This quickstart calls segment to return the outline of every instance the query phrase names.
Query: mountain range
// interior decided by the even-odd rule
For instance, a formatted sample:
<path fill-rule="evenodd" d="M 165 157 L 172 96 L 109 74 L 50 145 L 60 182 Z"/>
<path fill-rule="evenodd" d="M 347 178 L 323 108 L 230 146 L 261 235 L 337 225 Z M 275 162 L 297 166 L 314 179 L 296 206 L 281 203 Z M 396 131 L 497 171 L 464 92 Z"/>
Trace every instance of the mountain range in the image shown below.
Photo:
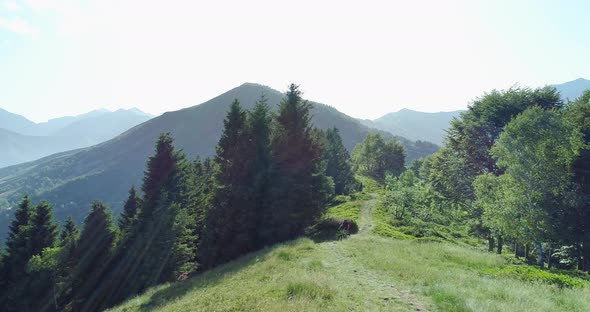
<path fill-rule="evenodd" d="M 453 118 L 458 117 L 463 110 L 448 112 L 441 112 L 433 113 L 421 112 L 408 109 L 401 109 L 401 111 L 389 113 L 379 118 L 372 120 L 359 120 L 364 124 L 370 127 L 389 132 L 393 134 L 405 137 L 411 140 L 416 140 L 429 141 L 439 145 L 443 144 L 445 134 L 445 130 L 449 127 L 450 122 Z"/>
<path fill-rule="evenodd" d="M 374 128 L 389 132 L 395 135 L 401 136 L 411 140 L 420 140 L 429 141 L 439 145 L 443 145 L 446 132 L 452 119 L 459 116 L 465 110 L 460 110 L 448 112 L 438 112 L 434 113 L 420 112 L 404 108 L 396 112 L 389 113 L 379 118 L 372 120 L 359 120 L 365 125 Z M 579 78 L 578 79 L 560 84 L 556 84 L 550 85 L 558 91 L 565 102 L 574 100 L 581 96 L 584 91 L 590 89 L 590 80 Z"/>
<path fill-rule="evenodd" d="M 272 110 L 276 109 L 284 94 L 271 88 L 256 84 L 246 83 L 202 104 L 172 112 L 168 112 L 147 121 L 106 142 L 90 147 L 49 156 L 32 162 L 0 169 L 0 209 L 3 204 L 5 209 L 0 216 L 0 233 L 4 233 L 12 212 L 5 208 L 13 206 L 27 193 L 35 200 L 46 199 L 55 204 L 56 219 L 62 220 L 69 215 L 73 216 L 77 221 L 81 221 L 88 211 L 93 200 L 98 199 L 110 205 L 116 215 L 120 210 L 131 184 L 140 185 L 147 158 L 152 154 L 155 142 L 161 132 L 170 132 L 175 139 L 175 145 L 187 153 L 190 158 L 214 156 L 215 147 L 221 135 L 223 120 L 232 101 L 237 98 L 245 109 L 251 109 L 263 93 L 267 99 Z M 354 118 L 346 115 L 327 105 L 312 102 L 312 122 L 317 128 L 326 129 L 334 127 L 339 128 L 345 147 L 350 151 L 370 133 L 378 132 L 387 137 L 392 137 L 388 133 L 367 127 Z M 428 155 L 436 151 L 438 146 L 429 142 L 414 142 L 402 137 L 397 138 L 408 150 L 408 161 Z"/>
<path fill-rule="evenodd" d="M 134 126 L 150 119 L 151 116 L 137 109 L 123 110 L 123 109 L 112 112 L 103 109 L 76 116 L 70 116 L 53 119 L 42 123 L 35 123 L 22 116 L 0 109 L 0 152 L 0 168 L 33 160 L 56 153 L 91 146 L 110 139 Z"/>
<path fill-rule="evenodd" d="M 590 88 L 590 80 L 582 78 L 578 78 L 578 79 L 560 84 L 551 85 L 559 91 L 561 96 L 564 101 L 568 101 L 568 100 L 572 101 L 578 98 L 582 93 Z"/>
<path fill-rule="evenodd" d="M 140 185 L 146 160 L 153 152 L 154 143 L 160 132 L 171 132 L 176 140 L 175 144 L 192 158 L 213 156 L 227 110 L 233 100 L 237 98 L 245 109 L 251 109 L 262 94 L 266 96 L 271 109 L 275 110 L 284 94 L 265 86 L 251 83 L 246 83 L 204 103 L 177 111 L 166 113 L 153 119 L 138 110 L 109 112 L 95 111 L 80 116 L 55 119 L 46 123 L 36 124 L 20 116 L 0 110 L 0 121 L 7 130 L 0 130 L 0 141 L 18 151 L 30 155 L 31 159 L 39 157 L 35 150 L 43 150 L 45 145 L 56 146 L 76 141 L 79 146 L 88 146 L 98 141 L 106 141 L 96 145 L 79 149 L 63 148 L 58 153 L 29 162 L 0 169 L 0 240 L 4 234 L 12 213 L 9 208 L 14 206 L 24 194 L 30 194 L 34 200 L 46 199 L 55 204 L 57 220 L 61 220 L 70 215 L 80 222 L 89 209 L 92 200 L 99 199 L 110 205 L 116 215 L 120 210 L 130 185 Z M 439 147 L 431 142 L 441 144 L 451 119 L 460 115 L 461 111 L 433 113 L 425 113 L 404 109 L 373 120 L 357 120 L 327 105 L 312 102 L 312 124 L 322 129 L 337 127 L 340 131 L 345 147 L 350 151 L 370 133 L 380 133 L 386 137 L 395 136 L 408 150 L 407 162 L 434 153 Z M 577 98 L 586 88 L 590 88 L 590 80 L 579 79 L 575 81 L 553 86 L 566 98 Z M 0 151 L 0 159 L 9 159 L 15 153 L 5 148 Z M 136 117 L 137 126 L 131 127 L 125 120 L 130 113 Z M 110 126 L 108 130 L 98 130 L 105 124 Z M 36 135 L 42 132 L 51 134 L 43 137 Z M 148 120 L 142 123 L 141 118 Z"/>

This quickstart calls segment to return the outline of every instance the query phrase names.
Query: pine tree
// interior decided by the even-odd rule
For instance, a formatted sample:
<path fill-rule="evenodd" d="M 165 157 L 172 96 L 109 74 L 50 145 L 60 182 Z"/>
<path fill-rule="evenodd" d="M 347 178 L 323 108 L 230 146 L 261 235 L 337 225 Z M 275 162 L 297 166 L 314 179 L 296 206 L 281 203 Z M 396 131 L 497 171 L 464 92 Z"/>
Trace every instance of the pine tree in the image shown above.
<path fill-rule="evenodd" d="M 108 265 L 115 239 L 115 230 L 113 225 L 111 213 L 107 206 L 96 200 L 92 205 L 92 208 L 86 217 L 84 221 L 83 229 L 75 252 L 76 264 L 73 276 L 72 287 L 74 294 L 74 300 L 72 306 L 74 310 L 95 311 L 103 307 L 105 289 L 106 285 L 103 282 L 108 274 Z"/>
<path fill-rule="evenodd" d="M 78 245 L 78 240 L 80 235 L 80 231 L 77 225 L 71 216 L 69 216 L 62 228 L 59 239 L 59 244 L 61 248 L 61 259 L 58 270 L 56 273 L 55 282 L 59 293 L 58 296 L 58 307 L 65 307 L 71 302 L 73 294 L 72 283 L 72 276 L 77 262 L 76 257 L 76 253 Z"/>
<path fill-rule="evenodd" d="M 2 274 L 3 280 L 10 279 L 11 274 L 14 277 L 20 273 L 24 273 L 24 269 L 29 259 L 33 254 L 28 247 L 29 238 L 27 233 L 29 224 L 34 212 L 34 208 L 29 197 L 25 196 L 18 206 L 15 212 L 15 218 L 10 222 L 8 237 L 6 241 L 6 255 L 3 260 L 4 264 L 5 274 Z"/>
<path fill-rule="evenodd" d="M 326 175 L 331 176 L 334 182 L 335 194 L 339 195 L 353 192 L 356 188 L 357 184 L 351 169 L 351 159 L 349 154 L 342 142 L 341 137 L 337 128 L 333 128 L 326 131 L 326 135 L 327 143 L 325 149 L 325 157 L 327 161 L 326 168 Z"/>
<path fill-rule="evenodd" d="M 137 218 L 137 214 L 140 208 L 141 204 L 141 198 L 137 194 L 134 186 L 133 185 L 129 191 L 129 195 L 124 205 L 123 210 L 119 219 L 118 224 L 119 230 L 121 235 L 125 235 L 131 227 Z"/>
<path fill-rule="evenodd" d="M 310 114 L 311 104 L 302 100 L 298 86 L 291 84 L 285 98 L 280 103 L 278 113 L 275 119 L 274 130 L 272 137 L 272 163 L 270 181 L 270 197 L 271 202 L 270 229 L 265 235 L 265 242 L 269 243 L 291 239 L 303 233 L 303 231 L 314 219 L 320 215 L 323 207 L 317 199 L 322 198 L 317 192 L 324 192 L 324 189 L 314 189 L 314 179 L 318 182 L 323 174 L 321 164 L 321 150 L 312 137 L 311 118 Z"/>
<path fill-rule="evenodd" d="M 71 216 L 68 216 L 59 237 L 59 243 L 60 247 L 63 247 L 67 258 L 74 252 L 77 245 L 80 233 L 79 234 L 79 229 L 77 225 Z"/>
<path fill-rule="evenodd" d="M 217 166 L 212 204 L 207 216 L 206 225 L 206 241 L 207 246 L 206 265 L 210 267 L 234 258 L 254 248 L 255 222 L 249 191 L 251 186 L 249 178 L 253 175 L 252 166 L 255 155 L 255 147 L 250 140 L 247 125 L 246 113 L 242 109 L 239 103 L 236 99 L 232 104 L 224 122 L 224 129 L 216 150 L 215 162 Z"/>
<path fill-rule="evenodd" d="M 0 274 L 0 311 L 12 311 L 17 310 L 21 306 L 18 302 L 20 293 L 25 292 L 27 281 L 26 265 L 33 254 L 30 247 L 30 225 L 34 212 L 34 208 L 28 196 L 25 196 L 18 206 L 15 212 L 15 218 L 10 222 L 8 237 L 6 241 L 6 254 L 2 260 L 2 270 Z"/>
<path fill-rule="evenodd" d="M 44 248 L 55 246 L 57 235 L 58 235 L 57 226 L 54 221 L 53 210 L 52 206 L 47 201 L 41 201 L 36 207 L 35 212 L 30 223 L 30 251 L 31 255 L 40 255 Z"/>
<path fill-rule="evenodd" d="M 109 296 L 109 300 L 111 304 L 143 290 L 158 283 L 171 280 L 195 267 L 195 243 L 194 231 L 190 228 L 190 222 L 185 222 L 192 218 L 192 206 L 182 208 L 181 203 L 190 203 L 192 195 L 188 193 L 190 177 L 185 176 L 188 165 L 185 156 L 177 152 L 173 145 L 173 139 L 169 133 L 162 133 L 156 143 L 155 154 L 148 159 L 142 190 L 144 194 L 141 209 L 137 214 L 137 219 L 119 245 L 112 267 L 111 281 L 116 285 L 112 287 Z"/>
<path fill-rule="evenodd" d="M 252 200 L 252 207 L 255 218 L 256 235 L 255 238 L 255 247 L 260 248 L 264 246 L 264 239 L 265 233 L 269 228 L 268 221 L 265 217 L 270 215 L 270 206 L 268 193 L 270 169 L 272 159 L 270 141 L 272 119 L 269 110 L 266 97 L 262 94 L 254 108 L 248 115 L 248 127 L 255 153 L 253 165 L 253 180 L 250 191 Z"/>
<path fill-rule="evenodd" d="M 75 222 L 71 216 L 68 216 L 61 232 L 60 231 L 60 236 L 59 241 L 61 246 L 65 246 L 69 241 L 76 241 L 78 238 L 79 234 L 79 230 Z"/>
<path fill-rule="evenodd" d="M 55 246 L 57 235 L 58 235 L 57 226 L 54 222 L 52 207 L 48 202 L 42 201 L 36 207 L 25 230 L 18 234 L 19 239 L 23 239 L 24 247 L 22 257 L 24 267 L 15 268 L 21 272 L 16 280 L 9 287 L 9 292 L 6 297 L 6 304 L 0 307 L 4 311 L 35 311 L 51 306 L 51 301 L 53 285 L 53 280 L 47 271 L 35 272 L 31 272 L 25 271 L 28 266 L 31 257 L 41 257 L 44 250 Z M 38 300 L 30 300 L 30 297 L 40 299 Z"/>

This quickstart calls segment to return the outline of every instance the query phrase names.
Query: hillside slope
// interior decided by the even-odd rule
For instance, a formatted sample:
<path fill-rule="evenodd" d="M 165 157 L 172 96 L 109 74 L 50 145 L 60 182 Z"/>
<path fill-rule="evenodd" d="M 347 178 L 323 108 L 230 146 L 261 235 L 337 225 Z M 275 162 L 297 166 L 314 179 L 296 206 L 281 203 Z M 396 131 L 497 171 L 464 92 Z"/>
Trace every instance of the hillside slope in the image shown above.
<path fill-rule="evenodd" d="M 66 137 L 48 137 L 24 135 L 0 128 L 0 159 L 0 168 L 19 163 L 35 160 L 45 156 L 78 148 L 80 147 L 77 143 Z"/>
<path fill-rule="evenodd" d="M 342 241 L 328 241 L 315 243 L 307 238 L 270 248 L 251 254 L 185 281 L 158 286 L 112 310 L 114 311 L 431 311 L 588 311 L 590 307 L 590 287 L 570 289 L 489 274 L 510 267 L 504 257 L 468 247 L 420 240 L 401 240 L 379 237 L 372 233 L 372 210 L 377 201 L 374 195 L 364 197 L 359 209 L 351 209 L 361 229 L 358 234 Z"/>
<path fill-rule="evenodd" d="M 576 99 L 581 96 L 584 91 L 590 89 L 590 80 L 582 78 L 577 79 L 572 81 L 564 82 L 566 83 L 551 85 L 555 88 L 560 92 L 562 99 L 566 100 L 570 100 L 572 101 Z"/>
<path fill-rule="evenodd" d="M 247 110 L 252 108 L 263 92 L 266 96 L 271 109 L 275 109 L 283 96 L 281 92 L 256 84 L 244 84 L 202 104 L 181 110 L 164 114 L 135 127 L 113 139 L 92 147 L 83 149 L 72 155 L 0 169 L 0 201 L 4 200 L 13 205 L 25 194 L 32 194 L 33 200 L 46 199 L 55 204 L 57 220 L 63 220 L 70 214 L 78 221 L 82 221 L 94 199 L 99 199 L 112 207 L 116 215 L 121 211 L 122 201 L 127 197 L 127 191 L 132 184 L 140 185 L 146 160 L 153 152 L 154 143 L 161 132 L 170 132 L 176 140 L 175 145 L 183 150 L 192 158 L 198 155 L 205 157 L 214 155 L 215 147 L 220 137 L 226 112 L 232 101 L 237 98 Z M 326 105 L 314 103 L 312 111 L 314 125 L 323 129 L 334 127 L 339 129 L 345 146 L 350 150 L 364 139 L 368 133 L 377 131 L 362 125 L 356 120 Z M 439 148 L 432 143 L 422 142 L 414 143 L 405 139 L 399 138 L 408 150 L 408 160 L 434 153 Z M 4 234 L 8 221 L 12 217 L 9 211 L 5 211 L 0 217 L 0 238 Z"/>

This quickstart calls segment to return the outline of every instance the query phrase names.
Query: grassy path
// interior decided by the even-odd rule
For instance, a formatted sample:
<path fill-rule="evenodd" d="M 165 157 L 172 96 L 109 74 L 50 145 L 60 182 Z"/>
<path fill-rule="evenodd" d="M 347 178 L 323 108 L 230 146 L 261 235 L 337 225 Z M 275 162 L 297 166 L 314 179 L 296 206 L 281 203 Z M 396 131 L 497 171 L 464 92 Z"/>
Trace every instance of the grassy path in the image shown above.
<path fill-rule="evenodd" d="M 351 248 L 355 240 L 364 239 L 371 235 L 371 230 L 373 226 L 373 209 L 378 201 L 377 195 L 371 194 L 369 199 L 364 202 L 361 209 L 359 219 L 359 225 L 360 229 L 358 234 L 352 236 L 345 241 L 338 242 L 334 241 L 321 243 L 320 247 L 327 253 L 326 264 L 328 268 L 333 268 L 343 284 L 348 284 L 355 285 L 357 291 L 365 294 L 364 309 L 376 311 L 428 311 L 425 304 L 409 291 L 402 290 L 391 279 L 386 276 L 368 268 L 346 249 Z"/>
<path fill-rule="evenodd" d="M 378 200 L 378 195 L 374 194 L 370 194 L 370 198 L 364 202 L 360 212 L 359 223 L 360 230 L 359 231 L 359 235 L 365 235 L 370 232 L 373 227 L 373 210 Z"/>

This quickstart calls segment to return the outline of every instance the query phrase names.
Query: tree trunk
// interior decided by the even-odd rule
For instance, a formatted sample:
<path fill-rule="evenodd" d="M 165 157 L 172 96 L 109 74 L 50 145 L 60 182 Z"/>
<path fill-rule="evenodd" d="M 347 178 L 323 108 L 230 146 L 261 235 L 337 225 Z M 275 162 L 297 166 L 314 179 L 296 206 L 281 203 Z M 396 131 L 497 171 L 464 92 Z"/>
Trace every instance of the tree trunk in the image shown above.
<path fill-rule="evenodd" d="M 519 257 L 518 243 L 516 241 L 514 244 L 514 257 L 517 258 Z"/>
<path fill-rule="evenodd" d="M 488 237 L 488 250 L 489 252 L 493 252 L 495 246 L 495 242 L 493 237 L 494 236 L 490 235 Z"/>
<path fill-rule="evenodd" d="M 503 239 L 501 235 L 498 235 L 497 240 L 497 254 L 501 254 L 502 253 L 503 245 Z"/>
<path fill-rule="evenodd" d="M 541 243 L 542 242 L 536 242 L 536 247 L 538 255 L 538 259 L 537 264 L 542 268 L 544 267 L 544 263 L 545 259 L 544 258 L 543 249 Z"/>
<path fill-rule="evenodd" d="M 525 244 L 525 262 L 528 262 L 529 254 L 529 244 L 527 244 L 529 243 Z"/>
<path fill-rule="evenodd" d="M 581 270 L 588 272 L 590 272 L 590 241 L 586 241 L 582 243 L 581 250 Z"/>

